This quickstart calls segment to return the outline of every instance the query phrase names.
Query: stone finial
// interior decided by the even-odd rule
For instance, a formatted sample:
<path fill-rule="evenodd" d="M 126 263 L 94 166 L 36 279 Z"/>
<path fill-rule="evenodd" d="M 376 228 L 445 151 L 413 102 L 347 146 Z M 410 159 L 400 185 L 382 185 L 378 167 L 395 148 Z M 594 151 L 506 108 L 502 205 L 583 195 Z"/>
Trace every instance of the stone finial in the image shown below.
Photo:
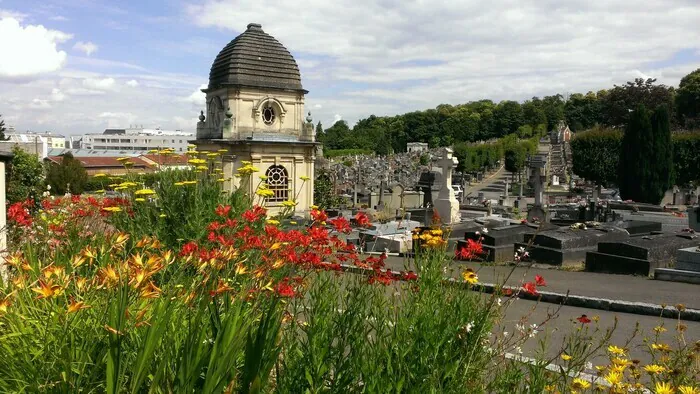
<path fill-rule="evenodd" d="M 306 116 L 306 120 L 308 123 L 312 123 L 313 120 L 311 116 L 311 112 L 309 110 L 307 117 Z"/>
<path fill-rule="evenodd" d="M 203 112 L 204 111 L 200 111 L 200 113 L 199 118 L 198 118 L 200 122 L 204 122 L 206 118 Z"/>

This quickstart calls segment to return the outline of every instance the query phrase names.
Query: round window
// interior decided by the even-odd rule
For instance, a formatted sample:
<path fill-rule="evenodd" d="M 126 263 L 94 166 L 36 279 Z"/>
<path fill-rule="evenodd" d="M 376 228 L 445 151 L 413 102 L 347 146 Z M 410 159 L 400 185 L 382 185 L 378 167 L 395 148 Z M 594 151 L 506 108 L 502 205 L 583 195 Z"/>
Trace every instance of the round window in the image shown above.
<path fill-rule="evenodd" d="M 275 115 L 274 110 L 272 107 L 268 106 L 263 109 L 262 114 L 263 121 L 266 125 L 270 125 L 274 123 L 275 119 Z"/>

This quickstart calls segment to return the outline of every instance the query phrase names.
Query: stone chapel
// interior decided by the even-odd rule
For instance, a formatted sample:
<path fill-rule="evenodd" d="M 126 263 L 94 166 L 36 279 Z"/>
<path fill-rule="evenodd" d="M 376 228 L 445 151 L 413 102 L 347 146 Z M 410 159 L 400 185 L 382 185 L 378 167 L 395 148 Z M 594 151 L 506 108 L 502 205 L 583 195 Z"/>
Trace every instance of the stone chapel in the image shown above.
<path fill-rule="evenodd" d="M 267 200 L 268 213 L 273 215 L 281 209 L 282 202 L 294 199 L 298 202 L 296 212 L 300 214 L 308 210 L 313 203 L 315 150 L 317 145 L 311 117 L 304 118 L 304 98 L 307 91 L 303 89 L 298 65 L 288 50 L 276 39 L 263 31 L 260 24 L 250 23 L 246 30 L 222 49 L 215 59 L 210 71 L 208 88 L 202 90 L 206 95 L 206 112 L 200 113 L 195 142 L 199 150 L 218 151 L 223 152 L 224 168 L 224 177 L 231 180 L 224 183 L 225 189 L 231 191 L 240 187 L 247 188 L 249 193 L 253 196 L 262 174 L 268 177 L 263 181 L 275 194 Z M 246 160 L 260 171 L 251 176 L 251 182 L 244 184 L 235 175 Z"/>

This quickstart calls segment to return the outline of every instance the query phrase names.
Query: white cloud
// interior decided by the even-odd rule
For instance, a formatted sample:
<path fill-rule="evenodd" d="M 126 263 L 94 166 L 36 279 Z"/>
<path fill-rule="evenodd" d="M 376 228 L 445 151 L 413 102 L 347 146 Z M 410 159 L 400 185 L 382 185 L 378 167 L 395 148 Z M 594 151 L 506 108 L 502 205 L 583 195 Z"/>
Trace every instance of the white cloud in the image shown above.
<path fill-rule="evenodd" d="M 661 83 L 677 85 L 678 81 L 650 69 L 649 64 L 666 61 L 682 49 L 696 50 L 700 45 L 693 37 L 700 37 L 700 8 L 695 0 L 647 0 L 641 8 L 637 0 L 618 0 L 614 2 L 575 0 L 541 0 L 537 1 L 493 0 L 486 4 L 478 0 L 408 1 L 404 2 L 343 0 L 332 1 L 309 0 L 304 8 L 304 23 L 299 23 L 297 3 L 283 2 L 262 12 L 256 2 L 239 2 L 235 13 L 230 13 L 230 0 L 204 0 L 187 8 L 189 17 L 198 25 L 228 30 L 234 35 L 244 30 L 246 23 L 260 21 L 265 31 L 278 39 L 294 54 L 303 73 L 303 83 L 311 92 L 310 97 L 316 97 L 313 87 L 341 86 L 331 94 L 342 99 L 335 108 L 324 101 L 324 114 L 328 120 L 341 111 L 346 119 L 369 116 L 372 112 L 357 114 L 345 110 L 344 105 L 357 101 L 359 96 L 368 104 L 392 101 L 399 112 L 434 107 L 441 103 L 461 103 L 482 98 L 523 100 L 538 95 L 596 90 L 623 83 L 641 74 L 658 76 Z M 700 66 L 697 62 L 684 68 L 694 69 Z M 357 91 L 356 95 L 345 94 L 349 90 Z"/>
<path fill-rule="evenodd" d="M 21 22 L 27 17 L 27 14 L 15 11 L 3 9 L 0 9 L 0 19 L 11 18 Z"/>
<path fill-rule="evenodd" d="M 61 15 L 54 15 L 49 17 L 49 20 L 56 21 L 64 22 L 70 20 L 66 17 Z"/>
<path fill-rule="evenodd" d="M 110 77 L 106 78 L 87 78 L 82 81 L 83 86 L 86 88 L 96 90 L 112 90 L 115 86 L 115 79 Z"/>
<path fill-rule="evenodd" d="M 34 109 L 46 110 L 51 108 L 51 104 L 47 100 L 34 98 L 31 102 L 30 101 L 29 108 Z"/>
<path fill-rule="evenodd" d="M 79 41 L 74 44 L 73 49 L 84 53 L 88 56 L 95 52 L 99 49 L 98 45 L 95 44 L 91 42 L 85 42 Z"/>
<path fill-rule="evenodd" d="M 57 49 L 57 45 L 70 39 L 71 35 L 60 31 L 47 29 L 40 25 L 30 25 L 22 26 L 16 18 L 2 18 L 0 22 L 0 51 L 3 59 L 0 63 L 0 77 L 19 78 L 25 78 L 58 70 L 64 65 L 67 56 L 65 52 Z"/>
<path fill-rule="evenodd" d="M 126 82 L 126 85 L 130 87 L 137 87 L 139 86 L 139 82 L 133 79 Z"/>
<path fill-rule="evenodd" d="M 322 107 L 322 105 L 320 104 L 315 104 L 314 107 L 316 109 L 321 109 Z"/>
<path fill-rule="evenodd" d="M 52 90 L 51 97 L 51 101 L 59 102 L 64 100 L 66 97 L 66 96 L 61 90 L 57 88 L 53 88 Z"/>
<path fill-rule="evenodd" d="M 206 104 L 206 95 L 200 90 L 208 88 L 208 84 L 201 84 L 199 88 L 186 97 L 185 101 L 189 102 L 195 107 L 204 109 L 203 108 Z"/>
<path fill-rule="evenodd" d="M 342 120 L 342 116 L 340 114 L 336 114 L 334 115 L 334 119 L 333 123 L 335 123 L 341 120 Z"/>

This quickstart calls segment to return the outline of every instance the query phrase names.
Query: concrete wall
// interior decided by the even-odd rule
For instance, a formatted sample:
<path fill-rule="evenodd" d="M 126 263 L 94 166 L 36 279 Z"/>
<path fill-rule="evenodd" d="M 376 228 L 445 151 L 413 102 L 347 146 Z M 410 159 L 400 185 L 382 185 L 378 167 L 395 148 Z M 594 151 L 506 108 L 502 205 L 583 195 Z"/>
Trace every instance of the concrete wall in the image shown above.
<path fill-rule="evenodd" d="M 0 160 L 0 261 L 2 261 L 6 253 L 7 245 L 7 236 L 6 227 L 7 223 L 6 216 L 6 198 L 5 171 L 6 169 L 4 161 Z M 0 275 L 5 279 L 6 269 L 4 264 L 0 264 Z"/>

